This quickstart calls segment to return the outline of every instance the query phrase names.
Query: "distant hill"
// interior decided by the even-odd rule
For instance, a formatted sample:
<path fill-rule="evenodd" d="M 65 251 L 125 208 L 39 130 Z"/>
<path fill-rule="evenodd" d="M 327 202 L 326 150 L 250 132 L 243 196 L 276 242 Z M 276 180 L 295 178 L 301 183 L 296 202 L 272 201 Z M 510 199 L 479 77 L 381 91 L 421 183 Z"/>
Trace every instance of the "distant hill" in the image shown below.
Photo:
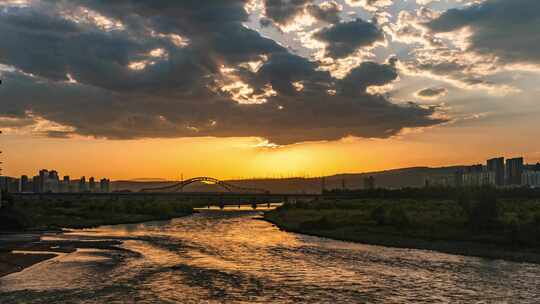
<path fill-rule="evenodd" d="M 167 180 L 168 179 L 158 178 L 136 178 L 134 179 L 130 179 L 126 181 L 128 182 L 166 182 Z"/>
<path fill-rule="evenodd" d="M 361 173 L 341 174 L 324 177 L 327 190 L 342 188 L 343 183 L 347 189 L 358 189 L 363 188 L 363 179 L 369 176 L 373 176 L 377 187 L 391 188 L 414 187 L 423 187 L 425 180 L 428 176 L 448 175 L 466 166 L 453 166 L 436 168 L 424 167 L 417 167 L 387 170 L 383 171 Z M 226 180 L 226 182 L 242 187 L 257 188 L 262 188 L 274 193 L 320 193 L 322 188 L 322 178 L 300 178 L 266 179 Z M 144 188 L 158 187 L 178 183 L 171 181 L 166 181 L 159 179 L 136 179 L 138 180 L 120 181 L 112 182 L 113 190 L 123 190 L 138 191 Z M 186 187 L 185 191 L 198 191 L 202 192 L 213 191 L 223 191 L 218 185 L 204 184 L 194 184 Z"/>

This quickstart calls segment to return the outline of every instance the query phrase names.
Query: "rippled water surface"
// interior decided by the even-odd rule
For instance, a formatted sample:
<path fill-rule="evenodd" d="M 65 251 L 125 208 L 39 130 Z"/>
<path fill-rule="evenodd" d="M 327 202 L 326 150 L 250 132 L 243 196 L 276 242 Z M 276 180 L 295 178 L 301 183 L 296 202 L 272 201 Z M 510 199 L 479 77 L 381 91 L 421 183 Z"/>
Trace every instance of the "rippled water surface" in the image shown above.
<path fill-rule="evenodd" d="M 348 243 L 283 232 L 266 222 L 252 218 L 259 215 L 255 212 L 219 212 L 213 211 L 165 222 L 130 225 L 109 226 L 69 233 L 61 237 L 68 239 L 116 239 L 124 241 L 121 251 L 87 249 L 64 255 L 0 279 L 0 303 L 256 303 L 492 303 L 540 303 L 540 266 L 451 255 L 418 250 L 399 249 Z"/>

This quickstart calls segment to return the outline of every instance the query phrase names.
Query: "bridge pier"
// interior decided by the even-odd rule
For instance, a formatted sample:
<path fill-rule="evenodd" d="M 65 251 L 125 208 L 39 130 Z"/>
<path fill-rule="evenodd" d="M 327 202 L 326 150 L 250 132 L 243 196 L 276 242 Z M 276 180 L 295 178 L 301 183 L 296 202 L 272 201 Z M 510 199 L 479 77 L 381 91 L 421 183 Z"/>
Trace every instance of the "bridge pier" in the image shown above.
<path fill-rule="evenodd" d="M 220 196 L 219 199 L 219 206 L 221 210 L 224 210 L 225 206 L 223 198 L 223 196 Z"/>

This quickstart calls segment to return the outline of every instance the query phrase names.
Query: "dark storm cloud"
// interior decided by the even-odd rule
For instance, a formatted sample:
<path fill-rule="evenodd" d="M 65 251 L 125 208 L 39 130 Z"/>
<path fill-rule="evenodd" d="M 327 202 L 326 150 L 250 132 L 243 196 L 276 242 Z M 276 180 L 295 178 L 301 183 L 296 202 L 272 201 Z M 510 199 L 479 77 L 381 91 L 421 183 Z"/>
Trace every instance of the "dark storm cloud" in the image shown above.
<path fill-rule="evenodd" d="M 31 118 L 25 118 L 11 117 L 8 116 L 0 118 L 0 127 L 3 128 L 21 128 L 35 124 L 35 120 Z"/>
<path fill-rule="evenodd" d="M 265 8 L 265 15 L 270 19 L 276 23 L 283 25 L 288 23 L 293 20 L 295 16 L 303 12 L 303 11 L 306 6 L 306 4 L 312 2 L 312 0 L 264 0 Z"/>
<path fill-rule="evenodd" d="M 319 84 L 326 84 L 325 89 L 329 89 L 329 84 L 332 80 L 330 74 L 326 72 L 316 70 L 317 66 L 316 64 L 302 57 L 286 53 L 280 53 L 272 56 L 270 60 L 264 64 L 257 74 L 255 78 L 261 86 L 264 83 L 270 83 L 277 92 L 284 95 L 291 95 L 296 94 L 292 82 L 303 81 L 312 86 Z"/>
<path fill-rule="evenodd" d="M 392 59 L 390 64 L 386 64 L 382 65 L 374 62 L 364 62 L 358 67 L 352 70 L 344 79 L 339 82 L 339 87 L 341 92 L 346 95 L 355 96 L 359 94 L 365 94 L 365 90 L 370 86 L 381 86 L 395 80 L 398 76 L 397 72 Z"/>
<path fill-rule="evenodd" d="M 71 74 L 82 82 L 105 88 L 119 90 L 150 86 L 160 82 L 157 77 L 162 65 L 153 66 L 151 71 L 144 73 L 133 73 L 127 67 L 130 61 L 139 59 L 140 54 L 147 52 L 158 46 L 157 41 L 148 40 L 144 41 L 130 38 L 123 33 L 113 32 L 109 33 L 93 30 L 85 30 L 66 20 L 60 20 L 58 16 L 42 14 L 35 11 L 23 10 L 12 14 L 2 14 L 0 18 L 0 28 L 2 32 L 0 60 L 7 64 L 12 65 L 26 72 L 52 80 L 59 81 L 64 81 L 68 80 L 67 74 Z"/>
<path fill-rule="evenodd" d="M 540 30 L 540 1 L 536 0 L 488 0 L 482 3 L 461 9 L 450 9 L 437 18 L 426 25 L 434 32 L 449 32 L 468 27 L 472 28 L 473 34 L 470 40 L 470 49 L 479 53 L 499 56 L 504 62 L 519 62 L 540 63 Z"/>
<path fill-rule="evenodd" d="M 243 26 L 247 18 L 243 1 L 137 1 L 133 0 L 101 1 L 80 0 L 76 1 L 48 1 L 26 8 L 0 10 L 0 30 L 3 34 L 0 40 L 0 63 L 14 68 L 3 72 L 4 83 L 0 90 L 0 118 L 4 117 L 4 123 L 43 118 L 67 127 L 60 130 L 45 130 L 47 136 L 62 137 L 76 134 L 119 139 L 151 137 L 175 137 L 216 136 L 220 137 L 259 136 L 279 144 L 316 140 L 335 140 L 349 135 L 364 137 L 389 137 L 406 127 L 425 127 L 444 122 L 431 116 L 438 110 L 413 104 L 397 105 L 380 96 L 365 93 L 368 86 L 388 83 L 398 77 L 392 64 L 363 63 L 342 80 L 335 79 L 328 72 L 319 71 L 316 63 L 294 54 L 278 44 Z M 241 104 L 233 99 L 235 93 L 222 89 L 226 81 L 241 81 L 253 89 L 252 95 L 263 94 L 269 85 L 277 93 L 266 95 L 266 102 L 261 104 Z M 110 18 L 122 24 L 118 28 L 106 29 L 94 19 L 74 22 L 79 4 L 100 15 L 97 19 Z M 253 71 L 240 63 L 265 59 L 259 69 Z M 185 45 L 175 44 L 170 34 L 185 38 Z M 133 69 L 133 62 L 152 61 L 141 68 Z M 224 67 L 235 69 L 232 76 L 222 71 Z M 301 83 L 303 88 L 299 90 L 292 83 Z M 160 54 L 148 55 L 158 48 Z"/>
<path fill-rule="evenodd" d="M 340 16 L 339 16 L 341 9 L 338 3 L 334 1 L 330 1 L 324 3 L 320 5 L 311 5 L 307 6 L 307 10 L 311 16 L 319 20 L 334 24 L 340 22 Z"/>
<path fill-rule="evenodd" d="M 439 88 L 428 88 L 421 90 L 416 93 L 417 96 L 428 98 L 437 98 L 446 95 L 448 91 L 446 88 L 441 87 Z"/>
<path fill-rule="evenodd" d="M 327 44 L 326 52 L 328 57 L 337 58 L 342 58 L 350 55 L 360 48 L 373 45 L 376 41 L 380 41 L 384 39 L 383 32 L 372 23 L 364 21 L 360 19 L 353 20 L 355 21 L 341 23 L 322 29 L 314 34 L 314 38 L 326 44 Z"/>
<path fill-rule="evenodd" d="M 329 1 L 318 4 L 315 4 L 313 0 L 265 0 L 265 17 L 260 20 L 261 26 L 266 27 L 272 25 L 285 25 L 289 24 L 295 20 L 295 18 L 301 14 L 306 13 L 320 21 L 332 24 L 340 22 L 340 15 L 341 7 L 336 1 Z"/>

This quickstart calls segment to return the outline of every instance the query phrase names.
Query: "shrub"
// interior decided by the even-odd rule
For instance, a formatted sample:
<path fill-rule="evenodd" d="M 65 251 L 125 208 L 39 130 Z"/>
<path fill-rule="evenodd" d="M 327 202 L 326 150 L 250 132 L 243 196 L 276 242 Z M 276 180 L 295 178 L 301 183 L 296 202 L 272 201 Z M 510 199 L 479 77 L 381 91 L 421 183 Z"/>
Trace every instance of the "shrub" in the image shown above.
<path fill-rule="evenodd" d="M 457 200 L 457 204 L 459 205 L 463 213 L 464 214 L 468 216 L 470 215 L 471 211 L 471 201 L 469 196 L 468 193 L 464 192 L 462 192 L 459 196 Z"/>
<path fill-rule="evenodd" d="M 377 225 L 385 225 L 387 222 L 386 216 L 386 212 L 384 208 L 380 206 L 372 210 L 371 215 L 370 214 L 371 219 L 377 223 Z"/>
<path fill-rule="evenodd" d="M 511 245 L 515 247 L 519 245 L 520 241 L 520 234 L 521 230 L 520 223 L 517 217 L 513 215 L 505 225 L 505 230 L 506 238 Z"/>
<path fill-rule="evenodd" d="M 29 219 L 21 212 L 17 210 L 12 209 L 8 211 L 4 209 L 4 210 L 0 211 L 0 231 L 21 230 L 26 229 L 29 225 Z"/>
<path fill-rule="evenodd" d="M 407 227 L 410 223 L 409 217 L 408 216 L 405 210 L 400 206 L 395 206 L 390 210 L 389 219 L 390 223 L 398 227 Z"/>
<path fill-rule="evenodd" d="M 478 201 L 476 205 L 472 208 L 468 218 L 469 225 L 474 229 L 479 230 L 488 230 L 492 229 L 496 226 L 497 222 L 500 212 L 496 196 L 494 192 L 490 191 L 484 191 L 480 193 Z"/>
<path fill-rule="evenodd" d="M 331 224 L 326 216 L 323 216 L 323 217 L 317 220 L 312 221 L 308 221 L 300 223 L 300 228 L 309 230 L 312 229 L 324 230 L 327 229 L 332 229 L 332 225 Z"/>

